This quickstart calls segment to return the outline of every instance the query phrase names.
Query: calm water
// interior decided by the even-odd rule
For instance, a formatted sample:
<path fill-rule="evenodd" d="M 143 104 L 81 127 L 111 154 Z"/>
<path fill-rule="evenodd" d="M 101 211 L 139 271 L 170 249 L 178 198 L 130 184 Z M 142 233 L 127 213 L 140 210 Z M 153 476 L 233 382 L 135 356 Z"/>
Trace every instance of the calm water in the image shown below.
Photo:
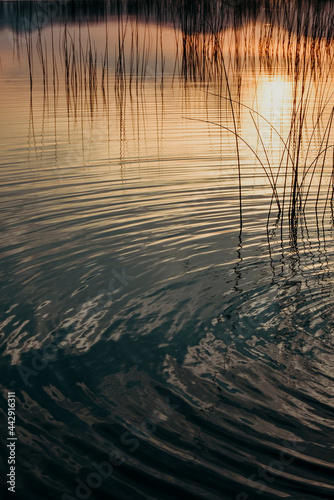
<path fill-rule="evenodd" d="M 334 142 L 329 126 L 333 107 L 334 47 L 325 20 L 312 1 L 283 9 L 228 7 L 221 19 L 215 13 L 220 4 L 205 12 L 205 23 L 194 6 L 143 3 L 140 8 L 130 4 L 119 13 L 114 4 L 97 3 L 74 12 L 66 2 L 52 6 L 18 2 L 19 12 L 9 3 L 1 3 L 0 131 L 1 221 L 1 406 L 3 414 L 1 484 L 7 499 L 8 450 L 6 446 L 7 390 L 16 392 L 16 487 L 18 499 L 197 499 L 224 500 L 275 499 L 313 500 L 333 497 L 333 305 L 334 253 L 331 205 L 333 150 L 314 163 L 318 153 Z M 308 200 L 292 231 L 288 216 L 292 170 L 285 176 L 287 154 L 282 139 L 288 141 L 291 119 L 304 108 L 299 177 Z M 269 182 L 276 177 L 280 201 L 286 188 L 285 207 L 280 219 Z M 242 231 L 240 222 L 239 179 L 235 136 L 225 128 L 238 131 L 240 160 L 242 192 Z M 216 38 L 207 26 L 224 19 Z M 293 156 L 298 148 L 298 129 L 289 146 Z M 234 123 L 226 77 L 234 104 Z M 315 28 L 326 36 L 312 39 Z"/>

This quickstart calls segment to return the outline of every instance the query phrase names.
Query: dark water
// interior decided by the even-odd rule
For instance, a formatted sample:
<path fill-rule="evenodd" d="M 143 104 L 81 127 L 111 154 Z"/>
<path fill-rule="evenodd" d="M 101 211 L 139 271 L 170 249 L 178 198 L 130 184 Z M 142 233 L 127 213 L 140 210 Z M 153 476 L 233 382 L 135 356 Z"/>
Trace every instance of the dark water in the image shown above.
<path fill-rule="evenodd" d="M 260 2 L 238 3 L 153 3 L 65 2 L 58 3 L 2 2 L 0 39 L 1 187 L 1 404 L 2 422 L 1 485 L 5 499 L 15 497 L 8 489 L 7 391 L 16 391 L 16 496 L 20 499 L 221 499 L 225 500 L 278 499 L 314 500 L 333 497 L 333 285 L 332 152 L 317 164 L 311 179 L 314 157 L 334 140 L 329 128 L 333 99 L 331 16 L 326 1 L 326 24 L 312 2 L 278 2 L 270 9 Z M 239 142 L 242 177 L 242 229 L 240 225 L 239 183 L 235 136 L 217 124 L 234 129 L 228 92 L 217 40 L 199 14 L 201 8 L 211 26 L 218 27 L 232 98 L 243 103 L 234 107 L 237 131 L 278 175 L 283 146 L 279 133 L 286 139 L 304 80 L 309 90 L 300 158 L 305 174 L 304 194 L 310 186 L 306 207 L 292 229 L 286 210 L 279 219 L 275 202 L 268 217 L 272 192 L 266 173 L 245 143 Z M 247 105 L 270 121 L 253 114 L 262 133 L 258 134 Z M 278 176 L 278 195 L 283 200 L 285 176 Z"/>

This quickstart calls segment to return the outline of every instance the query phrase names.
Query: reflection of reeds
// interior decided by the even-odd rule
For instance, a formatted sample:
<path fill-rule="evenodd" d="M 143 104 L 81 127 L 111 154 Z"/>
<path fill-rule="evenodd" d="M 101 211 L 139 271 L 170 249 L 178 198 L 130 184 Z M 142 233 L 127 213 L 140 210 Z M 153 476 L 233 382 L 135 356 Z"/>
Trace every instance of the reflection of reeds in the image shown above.
<path fill-rule="evenodd" d="M 233 121 L 233 130 L 220 124 L 219 126 L 230 132 L 250 149 L 264 170 L 273 192 L 273 199 L 275 199 L 282 222 L 287 212 L 291 229 L 295 227 L 301 207 L 304 212 L 316 170 L 319 175 L 314 206 L 316 214 L 318 214 L 319 205 L 327 152 L 330 147 L 329 143 L 333 119 L 333 112 L 331 113 L 320 141 L 319 150 L 310 166 L 306 164 L 307 154 L 303 165 L 303 147 L 307 118 L 310 102 L 310 82 L 320 67 L 329 56 L 331 68 L 333 57 L 328 48 L 328 38 L 332 25 L 323 24 L 324 16 L 315 20 L 306 15 L 303 19 L 303 23 L 298 15 L 290 27 L 288 32 L 283 35 L 289 37 L 286 50 L 284 37 L 282 43 L 292 64 L 289 68 L 294 80 L 294 97 L 290 129 L 286 141 L 278 134 L 283 144 L 283 153 L 277 170 L 276 179 L 274 176 L 267 149 L 252 113 L 257 111 L 252 110 L 251 115 L 259 140 L 265 155 L 265 162 L 261 160 L 253 148 L 237 132 L 232 98 L 223 55 L 224 39 L 224 32 L 222 25 L 216 33 L 208 23 L 215 37 L 214 46 L 210 56 L 212 62 L 217 63 L 217 52 L 220 52 L 221 59 L 217 65 L 223 69 L 226 85 L 228 98 L 230 102 Z M 274 40 L 282 41 L 282 34 L 278 28 L 274 39 L 273 18 L 268 27 L 265 23 L 260 26 L 259 49 L 260 61 L 270 62 L 274 60 Z M 238 66 L 237 42 L 234 48 L 234 58 L 237 73 Z M 241 190 L 241 182 L 239 153 L 237 148 L 239 180 L 239 195 Z M 322 118 L 324 107 L 319 114 L 311 138 L 315 133 L 317 126 Z M 277 185 L 281 178 L 283 179 L 283 190 L 279 197 Z M 193 37 L 196 47 L 194 52 L 198 53 L 198 43 L 199 35 L 195 33 Z M 186 66 L 191 68 L 194 64 L 194 59 L 187 56 Z M 321 108 L 325 89 L 317 100 L 317 105 Z M 192 52 L 192 45 L 184 47 L 184 53 Z M 305 186 L 307 174 L 312 167 L 311 174 L 307 186 Z M 203 31 L 202 35 L 204 48 L 206 38 L 211 39 Z M 328 189 L 323 216 L 324 219 L 330 187 Z M 196 80 L 196 74 L 192 68 L 189 74 Z M 276 46 L 276 55 L 280 52 L 280 47 Z M 274 16 L 275 12 L 269 9 L 270 14 Z M 210 52 L 206 48 L 201 54 Z M 302 188 L 307 189 L 304 197 Z M 281 175 L 282 165 L 286 166 Z M 302 180 L 300 178 L 302 170 L 304 172 Z M 306 151 L 310 151 L 310 142 Z M 320 169 L 316 168 L 320 160 Z M 184 71 L 187 79 L 189 73 Z M 292 40 L 292 32 L 296 37 Z M 313 4 L 309 2 L 311 8 Z M 289 178 L 291 183 L 289 188 Z"/>
<path fill-rule="evenodd" d="M 33 81 L 33 56 L 32 41 L 32 37 L 28 35 L 26 28 L 25 30 L 25 39 L 27 56 L 29 71 L 30 90 L 32 93 Z"/>
<path fill-rule="evenodd" d="M 76 114 L 78 104 L 79 92 L 84 92 L 85 99 L 88 103 L 92 114 L 96 105 L 99 82 L 101 90 L 105 95 L 105 87 L 108 81 L 108 40 L 106 40 L 106 45 L 101 67 L 101 69 L 98 64 L 98 59 L 97 50 L 91 40 L 88 27 L 88 38 L 84 47 L 79 36 L 79 42 L 71 34 L 67 26 L 65 24 L 61 43 L 60 62 L 63 68 L 65 93 L 67 102 L 68 113 L 72 110 Z M 47 93 L 48 89 L 48 49 L 45 40 L 42 39 L 41 30 L 38 30 L 36 42 L 32 32 L 25 31 L 25 41 L 29 71 L 30 87 L 32 90 L 34 77 L 33 58 L 33 46 L 35 41 L 38 58 L 42 72 L 42 77 L 44 92 Z M 52 24 L 51 54 L 52 62 L 52 83 L 54 95 L 58 95 L 59 87 L 59 79 L 57 58 L 55 53 L 54 32 Z"/>
<path fill-rule="evenodd" d="M 212 82 L 220 92 L 220 99 L 228 99 L 233 124 L 229 127 L 228 114 L 225 123 L 220 123 L 221 129 L 229 130 L 234 135 L 238 165 L 240 216 L 241 212 L 241 168 L 239 144 L 244 144 L 258 160 L 272 189 L 273 199 L 282 221 L 288 219 L 292 228 L 301 212 L 305 212 L 311 201 L 311 191 L 315 189 L 314 210 L 324 215 L 328 207 L 333 207 L 333 172 L 323 197 L 325 175 L 329 158 L 333 113 L 325 120 L 326 105 L 329 99 L 333 53 L 331 41 L 334 33 L 334 17 L 329 9 L 326 16 L 314 0 L 242 2 L 235 8 L 209 0 L 200 0 L 193 2 L 164 0 L 159 3 L 147 0 L 136 4 L 128 2 L 96 2 L 94 11 L 93 2 L 77 1 L 75 12 L 68 12 L 65 3 L 62 10 L 64 25 L 61 33 L 60 50 L 57 55 L 53 27 L 58 17 L 50 18 L 52 36 L 51 55 L 43 37 L 43 27 L 39 23 L 34 31 L 25 25 L 25 41 L 29 70 L 31 91 L 35 80 L 33 54 L 35 49 L 41 67 L 44 92 L 50 87 L 48 61 L 52 61 L 52 82 L 55 107 L 60 83 L 58 68 L 62 65 L 68 116 L 77 116 L 79 106 L 87 108 L 92 118 L 97 108 L 98 92 L 102 94 L 104 106 L 109 109 L 109 41 L 107 27 L 104 51 L 99 54 L 89 31 L 89 20 L 96 15 L 99 20 L 112 16 L 118 27 L 118 35 L 115 50 L 114 89 L 120 124 L 120 143 L 125 143 L 125 110 L 128 102 L 127 93 L 132 96 L 135 91 L 137 100 L 144 99 L 144 88 L 149 77 L 154 77 L 155 87 L 164 87 L 165 64 L 163 34 L 163 23 L 172 23 L 176 34 L 175 70 L 186 86 L 190 83 L 209 89 Z M 247 69 L 253 70 L 256 82 L 255 69 L 276 76 L 280 64 L 284 64 L 294 89 L 290 127 L 285 138 L 269 123 L 270 129 L 280 139 L 282 150 L 277 164 L 273 162 L 260 125 L 255 118 L 268 125 L 268 121 L 255 110 L 249 108 L 261 153 L 242 138 L 239 130 L 243 71 Z M 316 95 L 311 98 L 310 83 L 320 72 L 324 75 L 316 89 Z M 148 22 L 154 19 L 156 34 L 154 41 Z M 75 19 L 79 24 L 79 33 L 67 22 Z M 308 129 L 312 115 L 314 124 L 310 136 Z M 25 21 L 32 19 L 36 2 Z M 313 161 L 309 160 L 311 149 L 316 151 Z M 330 3 L 323 1 L 322 5 L 329 8 Z"/>

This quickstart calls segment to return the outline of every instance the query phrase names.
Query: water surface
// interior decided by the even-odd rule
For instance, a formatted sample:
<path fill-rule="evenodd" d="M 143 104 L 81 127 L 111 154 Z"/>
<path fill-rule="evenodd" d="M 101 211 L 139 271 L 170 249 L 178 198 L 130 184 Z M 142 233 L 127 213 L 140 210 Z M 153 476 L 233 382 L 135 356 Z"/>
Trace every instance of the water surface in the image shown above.
<path fill-rule="evenodd" d="M 173 498 L 244 500 L 252 498 L 312 500 L 332 497 L 333 324 L 332 151 L 314 163 L 319 152 L 333 143 L 330 129 L 332 108 L 333 48 L 329 21 L 316 14 L 313 2 L 301 2 L 298 9 L 287 2 L 274 4 L 282 9 L 265 10 L 262 5 L 228 7 L 223 16 L 212 15 L 221 7 L 208 4 L 204 22 L 193 6 L 146 3 L 137 8 L 129 3 L 120 10 L 114 3 L 77 3 L 81 8 L 73 12 L 65 2 L 38 15 L 39 4 L 16 2 L 22 10 L 5 1 L 2 6 L 0 94 L 1 104 L 1 275 L 3 295 L 1 306 L 2 411 L 9 389 L 17 393 L 17 492 L 19 499 L 72 498 L 161 499 Z M 289 219 L 293 172 L 280 163 L 291 126 L 291 117 L 305 109 L 300 147 L 300 176 L 306 205 L 291 227 Z M 99 463 L 112 461 L 113 473 L 96 484 L 89 477 Z M 280 218 L 270 182 L 277 177 L 277 197 L 286 204 Z M 290 139 L 290 153 L 295 156 L 299 139 L 297 127 Z M 234 131 L 238 132 L 239 165 Z M 242 201 L 240 218 L 240 171 Z"/>

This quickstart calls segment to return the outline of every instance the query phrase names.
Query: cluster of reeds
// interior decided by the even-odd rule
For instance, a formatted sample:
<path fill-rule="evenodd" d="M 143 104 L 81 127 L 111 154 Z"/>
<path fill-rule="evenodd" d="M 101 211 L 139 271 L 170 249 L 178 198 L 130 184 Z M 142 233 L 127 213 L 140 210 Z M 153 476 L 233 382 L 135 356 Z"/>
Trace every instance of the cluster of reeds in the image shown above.
<path fill-rule="evenodd" d="M 88 24 L 85 31 L 86 41 L 82 39 L 82 29 L 79 25 L 78 34 L 71 34 L 66 23 L 57 42 L 54 37 L 53 23 L 51 23 L 52 40 L 51 47 L 47 47 L 46 40 L 42 36 L 42 28 L 35 32 L 25 31 L 25 43 L 29 69 L 30 87 L 32 92 L 34 79 L 34 52 L 36 52 L 40 68 L 42 72 L 42 81 L 44 94 L 48 95 L 51 77 L 53 93 L 57 95 L 59 91 L 59 67 L 61 67 L 64 78 L 64 84 L 68 113 L 72 111 L 76 113 L 79 99 L 83 100 L 86 106 L 93 112 L 97 102 L 98 87 L 105 97 L 109 80 L 108 56 L 108 35 L 106 31 L 106 42 L 104 52 L 99 59 L 97 49 L 91 38 Z M 51 70 L 47 62 L 52 59 L 52 65 Z M 59 46 L 58 56 L 56 52 L 56 46 Z"/>
<path fill-rule="evenodd" d="M 275 66 L 279 59 L 284 62 L 288 72 L 293 73 L 296 62 L 294 47 L 297 38 L 304 37 L 312 40 L 308 50 L 308 56 L 315 67 L 323 67 L 330 51 L 330 45 L 334 32 L 334 17 L 330 10 L 330 2 L 321 1 L 321 10 L 316 0 L 261 0 L 254 2 L 246 2 L 242 0 L 234 5 L 224 1 L 202 0 L 191 2 L 184 0 L 161 0 L 157 1 L 149 0 L 133 3 L 129 1 L 119 2 L 108 0 L 93 2 L 86 0 L 79 0 L 75 2 L 56 2 L 62 7 L 48 17 L 48 24 L 59 22 L 66 24 L 76 22 L 80 25 L 88 24 L 91 20 L 117 18 L 119 23 L 131 27 L 127 36 L 132 37 L 133 50 L 126 65 L 124 58 L 124 37 L 127 30 L 121 25 L 121 38 L 118 49 L 118 59 L 116 73 L 123 78 L 128 74 L 130 88 L 133 81 L 142 83 L 147 73 L 149 44 L 148 38 L 138 41 L 138 23 L 152 21 L 157 25 L 172 23 L 177 31 L 182 33 L 182 46 L 180 67 L 185 80 L 204 82 L 219 81 L 223 74 L 219 46 L 224 47 L 224 52 L 229 52 L 229 65 L 233 71 L 240 72 L 245 64 L 263 65 L 269 70 L 275 71 Z M 39 33 L 39 55 L 43 69 L 45 65 L 46 47 L 41 47 L 40 31 L 46 21 L 45 16 L 40 20 L 40 8 L 44 13 L 48 10 L 40 5 L 46 2 L 30 2 L 29 12 L 25 2 L 15 2 L 16 6 L 12 6 L 11 18 L 17 19 L 14 24 L 16 32 L 19 31 L 19 16 L 24 20 L 25 30 L 29 32 L 32 24 Z M 85 48 L 86 54 L 77 54 L 77 61 L 82 58 L 88 66 L 88 84 L 94 88 L 94 47 Z M 142 55 L 137 51 L 142 44 Z M 73 44 L 69 43 L 69 49 L 73 50 Z M 84 51 L 83 47 L 79 47 L 79 52 Z M 164 68 L 163 62 L 158 71 Z M 155 50 L 158 46 L 156 39 Z M 142 37 L 146 38 L 146 31 Z"/>
<path fill-rule="evenodd" d="M 52 44 L 49 48 L 42 34 L 43 24 L 38 22 L 33 31 L 26 24 L 23 28 L 32 90 L 34 80 L 34 53 L 35 49 L 42 72 L 43 87 L 46 95 L 50 84 L 50 74 L 55 97 L 59 88 L 59 67 L 62 67 L 68 114 L 84 104 L 93 113 L 97 105 L 99 88 L 107 106 L 108 100 L 110 53 L 107 24 L 107 19 L 117 20 L 118 34 L 115 50 L 114 87 L 122 133 L 127 95 L 135 92 L 138 100 L 148 76 L 163 89 L 165 61 L 162 34 L 163 25 L 170 22 L 174 27 L 176 48 L 174 70 L 186 82 L 208 83 L 219 83 L 220 99 L 228 100 L 232 118 L 232 126 L 217 124 L 234 135 L 238 166 L 240 209 L 240 221 L 242 225 L 242 171 L 239 151 L 241 146 L 248 148 L 262 167 L 272 190 L 271 211 L 275 205 L 281 221 L 288 219 L 291 227 L 295 226 L 298 214 L 305 211 L 311 203 L 316 213 L 323 218 L 328 208 L 333 206 L 333 171 L 328 178 L 328 166 L 331 161 L 331 136 L 333 112 L 328 113 L 327 106 L 330 99 L 330 87 L 333 58 L 334 15 L 329 1 L 316 2 L 312 0 L 263 0 L 251 2 L 242 1 L 233 6 L 226 2 L 176 0 L 121 2 L 106 1 L 94 3 L 82 0 L 76 3 L 74 10 L 69 9 L 70 3 L 62 2 L 58 13 L 49 19 L 52 35 Z M 262 71 L 275 76 L 277 67 L 282 64 L 293 85 L 294 91 L 290 126 L 286 137 L 254 109 L 248 108 L 263 153 L 241 138 L 238 117 L 243 106 L 241 99 L 241 84 L 244 70 Z M 92 18 L 106 21 L 106 40 L 103 54 L 99 54 L 90 34 L 89 22 Z M 279 138 L 282 153 L 278 163 L 273 164 L 262 130 L 262 122 Z M 61 17 L 63 25 L 58 43 L 54 38 L 53 26 Z M 311 81 L 321 72 L 321 82 L 311 99 Z M 31 9 L 24 19 L 39 19 Z M 155 27 L 155 40 L 149 25 L 151 19 Z M 69 21 L 78 22 L 78 28 L 69 28 Z M 308 130 L 310 114 L 313 120 L 313 130 Z M 317 152 L 310 157 L 316 146 Z M 33 8 L 38 9 L 38 1 Z"/>
<path fill-rule="evenodd" d="M 219 124 L 215 124 L 235 135 L 239 178 L 240 225 L 242 228 L 242 176 L 239 149 L 239 144 L 248 148 L 261 166 L 272 189 L 272 198 L 268 220 L 274 203 L 277 207 L 277 212 L 283 229 L 283 221 L 287 218 L 291 230 L 295 230 L 298 219 L 312 202 L 312 210 L 323 222 L 327 208 L 331 206 L 331 216 L 333 221 L 333 192 L 334 154 L 332 155 L 331 135 L 334 109 L 330 110 L 327 121 L 323 124 L 329 101 L 330 77 L 334 55 L 329 42 L 333 33 L 333 12 L 327 23 L 328 14 L 316 13 L 314 2 L 297 2 L 297 6 L 311 9 L 302 15 L 302 11 L 297 8 L 288 16 L 286 7 L 291 7 L 291 2 L 283 1 L 284 22 L 290 21 L 289 30 L 282 33 L 275 23 L 278 10 L 269 10 L 270 15 L 266 12 L 259 26 L 253 26 L 253 33 L 257 30 L 259 62 L 264 59 L 271 62 L 280 58 L 289 58 L 288 73 L 293 79 L 293 95 L 290 126 L 287 137 L 283 138 L 280 132 L 263 116 L 254 109 L 248 107 L 264 157 L 240 135 L 236 121 L 236 110 L 246 106 L 232 97 L 228 72 L 225 67 L 231 67 L 232 58 L 236 65 L 234 75 L 238 70 L 238 42 L 236 38 L 237 29 L 231 29 L 230 45 L 234 37 L 234 58 L 230 49 L 226 50 L 226 33 L 222 26 L 217 31 L 203 15 L 203 19 L 212 31 L 209 35 L 202 33 L 213 47 L 210 56 L 219 67 L 225 79 L 227 93 L 218 97 L 229 100 L 232 117 L 232 128 Z M 278 165 L 272 165 L 268 149 L 255 117 L 268 125 L 281 142 L 282 152 Z M 316 74 L 323 70 L 324 76 L 315 96 L 311 99 L 311 84 Z M 313 101 L 313 128 L 308 138 L 307 136 L 309 109 Z M 245 36 L 246 45 L 244 54 L 249 55 L 249 50 L 257 49 L 253 44 L 248 44 Z M 207 55 L 208 49 L 199 51 L 197 46 L 195 51 Z M 314 158 L 310 158 L 310 150 L 316 151 Z M 316 133 L 323 130 L 320 138 Z M 309 196 L 315 190 L 316 196 Z M 194 36 L 197 44 L 198 34 Z M 314 11 L 314 17 L 308 15 Z"/>
<path fill-rule="evenodd" d="M 296 81 L 289 130 L 286 137 L 282 137 L 280 131 L 262 115 L 254 109 L 232 98 L 230 91 L 228 98 L 219 94 L 219 98 L 228 100 L 231 106 L 233 121 L 233 128 L 206 120 L 202 120 L 214 124 L 229 132 L 235 136 L 237 145 L 237 154 L 239 177 L 240 225 L 242 229 L 242 168 L 240 160 L 239 145 L 245 146 L 251 153 L 262 168 L 271 187 L 272 195 L 268 217 L 268 226 L 273 206 L 277 208 L 277 221 L 281 219 L 281 227 L 283 232 L 283 221 L 288 219 L 290 231 L 295 231 L 299 217 L 305 217 L 306 210 L 310 206 L 318 221 L 319 217 L 323 224 L 328 208 L 334 221 L 333 203 L 334 191 L 334 146 L 331 135 L 334 115 L 334 106 L 330 111 L 327 120 L 321 129 L 319 125 L 323 120 L 330 98 L 323 102 L 321 109 L 310 134 L 306 137 L 306 124 L 310 103 L 310 81 L 305 79 L 299 89 Z M 263 155 L 240 135 L 235 120 L 235 108 L 242 107 L 248 109 L 257 134 Z M 260 125 L 261 120 L 277 136 L 281 144 L 282 153 L 278 163 L 273 166 L 270 156 L 269 149 L 263 138 Z M 317 137 L 317 132 L 323 128 L 323 134 Z M 310 150 L 315 151 L 312 159 Z"/>

